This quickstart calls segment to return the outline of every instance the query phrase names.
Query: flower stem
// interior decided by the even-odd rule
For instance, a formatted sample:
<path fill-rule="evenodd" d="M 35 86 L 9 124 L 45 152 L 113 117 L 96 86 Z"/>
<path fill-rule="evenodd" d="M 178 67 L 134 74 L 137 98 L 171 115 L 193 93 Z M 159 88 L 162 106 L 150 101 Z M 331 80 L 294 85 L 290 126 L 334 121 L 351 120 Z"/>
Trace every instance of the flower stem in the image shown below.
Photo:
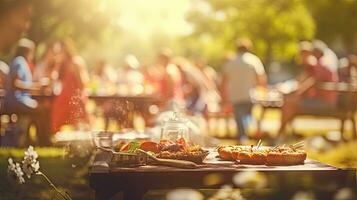
<path fill-rule="evenodd" d="M 51 181 L 45 174 L 40 171 L 36 173 L 39 175 L 42 175 L 45 179 L 55 191 L 59 194 L 60 194 L 61 197 L 66 200 L 71 200 L 72 198 L 67 194 L 63 194 Z"/>

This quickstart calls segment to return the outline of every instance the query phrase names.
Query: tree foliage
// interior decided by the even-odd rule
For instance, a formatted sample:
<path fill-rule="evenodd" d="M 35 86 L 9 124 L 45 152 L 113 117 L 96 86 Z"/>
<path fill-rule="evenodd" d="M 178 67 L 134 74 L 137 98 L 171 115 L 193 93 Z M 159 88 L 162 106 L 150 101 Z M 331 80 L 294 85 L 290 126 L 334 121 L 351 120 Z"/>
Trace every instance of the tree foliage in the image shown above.
<path fill-rule="evenodd" d="M 315 0 L 311 1 L 309 0 L 305 0 L 305 3 L 314 17 L 317 28 L 316 36 L 327 42 L 331 44 L 339 40 L 344 44 L 342 45 L 346 48 L 345 52 L 353 52 L 357 46 L 357 20 L 357 0 Z"/>
<path fill-rule="evenodd" d="M 106 14 L 100 11 L 98 7 L 100 0 L 77 0 L 73 1 L 63 0 L 33 0 L 33 12 L 32 23 L 28 32 L 28 37 L 32 39 L 37 43 L 46 42 L 53 39 L 66 37 L 70 37 L 77 41 L 82 42 L 89 40 L 97 40 L 100 36 L 102 32 L 110 22 L 110 21 Z"/>
<path fill-rule="evenodd" d="M 267 64 L 275 60 L 284 62 L 289 61 L 296 55 L 299 40 L 310 39 L 317 37 L 331 44 L 342 42 L 349 52 L 353 51 L 357 44 L 357 28 L 355 20 L 357 16 L 357 0 L 351 0 L 247 0 L 172 0 L 168 1 L 160 0 L 71 0 L 32 0 L 34 5 L 34 11 L 31 28 L 26 35 L 39 44 L 48 42 L 54 39 L 71 37 L 87 59 L 91 59 L 97 56 L 109 57 L 111 61 L 116 61 L 125 54 L 132 53 L 144 59 L 152 58 L 161 47 L 173 47 L 175 53 L 193 57 L 204 57 L 213 65 L 220 66 L 227 52 L 235 52 L 235 40 L 239 37 L 249 37 L 255 45 L 254 51 Z"/>
<path fill-rule="evenodd" d="M 211 59 L 217 64 L 227 50 L 235 51 L 235 41 L 237 37 L 248 37 L 255 43 L 255 51 L 267 64 L 271 58 L 281 60 L 289 60 L 296 54 L 297 48 L 297 42 L 302 39 L 310 39 L 314 36 L 315 28 L 313 20 L 308 11 L 301 0 L 293 0 L 289 1 L 281 0 L 218 0 L 210 0 L 206 2 L 202 1 L 196 1 L 196 5 L 188 19 L 195 25 L 195 31 L 190 37 L 186 38 L 189 43 L 196 41 L 196 44 L 192 44 L 191 48 L 202 49 L 201 55 Z"/>

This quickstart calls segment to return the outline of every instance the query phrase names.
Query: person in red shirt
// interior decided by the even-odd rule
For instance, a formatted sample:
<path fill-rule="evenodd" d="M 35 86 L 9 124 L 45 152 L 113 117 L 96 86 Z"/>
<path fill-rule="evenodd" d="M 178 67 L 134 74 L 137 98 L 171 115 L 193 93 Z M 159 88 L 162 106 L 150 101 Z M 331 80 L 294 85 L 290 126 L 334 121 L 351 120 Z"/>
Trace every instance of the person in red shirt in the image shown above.
<path fill-rule="evenodd" d="M 61 63 L 59 71 L 59 80 L 61 84 L 62 89 L 58 96 L 53 100 L 51 116 L 52 123 L 51 124 L 52 132 L 55 133 L 60 130 L 61 126 L 71 124 L 69 125 L 79 126 L 77 125 L 88 123 L 88 116 L 86 112 L 85 107 L 86 97 L 84 93 L 84 85 L 86 81 L 86 75 L 85 64 L 81 57 L 76 54 L 73 49 L 72 43 L 69 41 L 61 41 Z"/>
<path fill-rule="evenodd" d="M 302 65 L 304 68 L 305 79 L 301 80 L 298 88 L 293 94 L 287 95 L 284 99 L 284 105 L 282 108 L 282 114 L 281 125 L 278 134 L 282 136 L 286 126 L 290 121 L 292 121 L 296 114 L 299 109 L 306 110 L 311 110 L 324 111 L 329 110 L 337 106 L 337 96 L 336 92 L 332 91 L 328 91 L 320 90 L 316 89 L 315 84 L 321 82 L 338 82 L 338 76 L 337 71 L 332 70 L 321 61 L 324 55 L 324 46 L 319 45 L 319 43 L 315 43 L 310 49 L 306 48 L 300 49 L 300 53 L 302 60 Z"/>
<path fill-rule="evenodd" d="M 184 102 L 184 93 L 182 87 L 182 81 L 183 79 L 182 74 L 180 70 L 176 65 L 171 62 L 171 54 L 172 54 L 170 49 L 163 49 L 158 56 L 157 66 L 161 69 L 162 73 L 161 79 L 159 80 L 160 84 L 159 91 L 161 97 L 166 101 L 174 101 L 180 103 Z"/>

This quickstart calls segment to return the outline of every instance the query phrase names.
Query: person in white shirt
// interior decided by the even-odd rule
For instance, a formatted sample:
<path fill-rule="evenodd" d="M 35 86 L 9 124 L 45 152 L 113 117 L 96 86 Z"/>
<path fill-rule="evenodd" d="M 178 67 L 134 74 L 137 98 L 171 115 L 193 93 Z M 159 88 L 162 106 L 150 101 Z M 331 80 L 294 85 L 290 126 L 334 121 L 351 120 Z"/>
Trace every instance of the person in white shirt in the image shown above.
<path fill-rule="evenodd" d="M 224 67 L 223 71 L 222 88 L 224 94 L 222 96 L 232 104 L 235 118 L 238 129 L 239 140 L 243 140 L 246 139 L 246 130 L 244 122 L 244 118 L 250 115 L 252 106 L 252 103 L 250 97 L 250 90 L 258 86 L 266 86 L 267 79 L 263 64 L 259 58 L 255 55 L 251 53 L 252 44 L 249 39 L 239 39 L 237 46 L 237 54 L 235 58 L 227 63 Z"/>
<path fill-rule="evenodd" d="M 336 72 L 337 71 L 339 66 L 339 62 L 338 58 L 334 52 L 334 51 L 330 49 L 327 45 L 327 44 L 320 40 L 317 39 L 312 41 L 312 45 L 314 46 L 318 46 L 322 49 L 323 53 L 323 55 L 320 62 L 321 62 L 323 66 L 327 67 L 330 71 Z"/>

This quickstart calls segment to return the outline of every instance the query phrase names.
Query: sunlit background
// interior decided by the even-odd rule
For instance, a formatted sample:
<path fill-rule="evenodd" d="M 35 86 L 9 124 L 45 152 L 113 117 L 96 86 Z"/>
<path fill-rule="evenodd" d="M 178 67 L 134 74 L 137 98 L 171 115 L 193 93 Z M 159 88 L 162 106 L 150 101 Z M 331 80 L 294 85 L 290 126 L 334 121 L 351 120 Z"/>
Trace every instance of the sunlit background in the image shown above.
<path fill-rule="evenodd" d="M 357 51 L 357 0 L 71 0 L 33 0 L 34 8 L 30 27 L 24 36 L 34 41 L 37 45 L 35 64 L 40 61 L 48 45 L 54 41 L 69 38 L 74 42 L 80 56 L 84 59 L 90 75 L 94 74 L 97 61 L 103 59 L 112 67 L 114 76 L 119 80 L 123 78 L 116 74 L 124 64 L 125 57 L 129 54 L 135 55 L 143 68 L 147 66 L 154 66 L 157 62 L 157 54 L 164 48 L 172 49 L 174 58 L 181 56 L 188 59 L 192 63 L 202 58 L 220 74 L 225 62 L 236 53 L 236 39 L 240 37 L 249 37 L 254 43 L 253 52 L 261 59 L 267 72 L 271 85 L 295 77 L 301 70 L 299 56 L 299 41 L 306 40 L 321 39 L 341 58 Z M 298 139 L 305 140 L 309 157 L 339 167 L 357 167 L 356 140 L 345 143 L 341 142 L 340 121 L 334 119 L 306 118 L 302 117 L 294 121 L 293 126 L 290 130 Z M 75 198 L 85 199 L 92 194 L 87 178 L 89 161 L 77 158 L 69 153 L 67 148 L 38 148 L 42 167 L 64 188 L 70 190 Z M 204 136 L 212 136 L 222 144 L 236 144 L 237 128 L 232 114 L 227 112 L 226 115 L 218 115 L 211 118 L 199 116 L 198 126 L 203 127 Z M 0 182 L 0 190 L 7 192 L 7 198 L 16 194 L 23 195 L 20 190 L 34 198 L 51 198 L 51 191 L 37 180 L 33 182 L 37 189 L 34 193 L 31 187 L 12 187 L 12 185 Z M 99 95 L 130 95 L 127 88 L 122 92 L 118 85 L 110 83 L 106 85 L 92 78 L 86 86 L 90 94 Z M 83 131 L 88 127 L 66 125 L 61 128 L 62 134 L 57 134 L 55 139 L 65 141 L 78 140 L 88 142 L 92 136 Z M 86 109 L 91 116 L 90 131 L 103 129 L 105 123 L 102 110 L 92 99 L 86 103 Z M 275 136 L 280 124 L 281 112 L 273 109 L 266 114 L 262 127 L 267 135 Z M 135 112 L 132 117 L 134 131 L 143 132 L 146 127 L 144 117 Z M 261 107 L 258 105 L 253 108 L 253 121 L 248 128 L 248 132 L 253 133 L 258 129 L 258 122 L 254 120 L 261 117 Z M 19 157 L 23 155 L 22 150 L 13 148 L 0 151 L 0 158 Z M 109 124 L 108 131 L 117 131 L 121 128 L 113 118 Z M 87 159 L 89 153 L 80 143 L 73 145 Z M 0 173 L 5 172 L 7 163 L 5 159 L 0 159 Z M 0 58 L 10 64 L 14 51 Z M 346 126 L 348 139 L 352 137 L 352 124 L 348 122 Z M 29 131 L 31 139 L 35 140 L 37 131 L 32 125 Z M 249 174 L 248 178 L 266 180 L 258 174 Z M 147 84 L 139 85 L 140 93 L 145 93 Z M 159 115 L 159 109 L 156 105 L 152 114 Z M 9 123 L 12 116 L 4 116 L 5 123 Z M 229 186 L 221 191 L 235 192 Z M 124 107 L 129 108 L 128 101 Z M 58 173 L 58 168 L 64 172 Z M 222 80 L 216 77 L 218 82 Z M 234 179 L 239 181 L 236 175 Z"/>
<path fill-rule="evenodd" d="M 77 47 L 88 62 L 90 68 L 95 59 L 102 57 L 106 58 L 116 66 L 120 66 L 123 56 L 128 53 L 133 53 L 144 63 L 150 63 L 158 50 L 163 47 L 171 47 L 176 54 L 196 58 L 202 56 L 208 59 L 212 66 L 219 69 L 226 56 L 234 50 L 234 39 L 241 36 L 251 37 L 255 44 L 255 51 L 267 65 L 274 61 L 280 61 L 288 66 L 294 61 L 297 51 L 297 41 L 305 39 L 319 38 L 332 45 L 339 55 L 343 55 L 356 46 L 356 38 L 357 28 L 353 25 L 357 6 L 357 0 L 341 0 L 338 4 L 334 1 L 322 0 L 311 1 L 303 0 L 293 0 L 289 1 L 279 0 L 274 1 L 264 0 L 211 0 L 207 1 L 199 0 L 173 0 L 169 1 L 161 0 L 109 0 L 105 1 L 97 0 L 85 0 L 67 1 L 63 0 L 35 1 L 35 10 L 30 30 L 27 35 L 36 42 L 42 44 L 55 38 L 70 37 L 77 43 Z"/>

